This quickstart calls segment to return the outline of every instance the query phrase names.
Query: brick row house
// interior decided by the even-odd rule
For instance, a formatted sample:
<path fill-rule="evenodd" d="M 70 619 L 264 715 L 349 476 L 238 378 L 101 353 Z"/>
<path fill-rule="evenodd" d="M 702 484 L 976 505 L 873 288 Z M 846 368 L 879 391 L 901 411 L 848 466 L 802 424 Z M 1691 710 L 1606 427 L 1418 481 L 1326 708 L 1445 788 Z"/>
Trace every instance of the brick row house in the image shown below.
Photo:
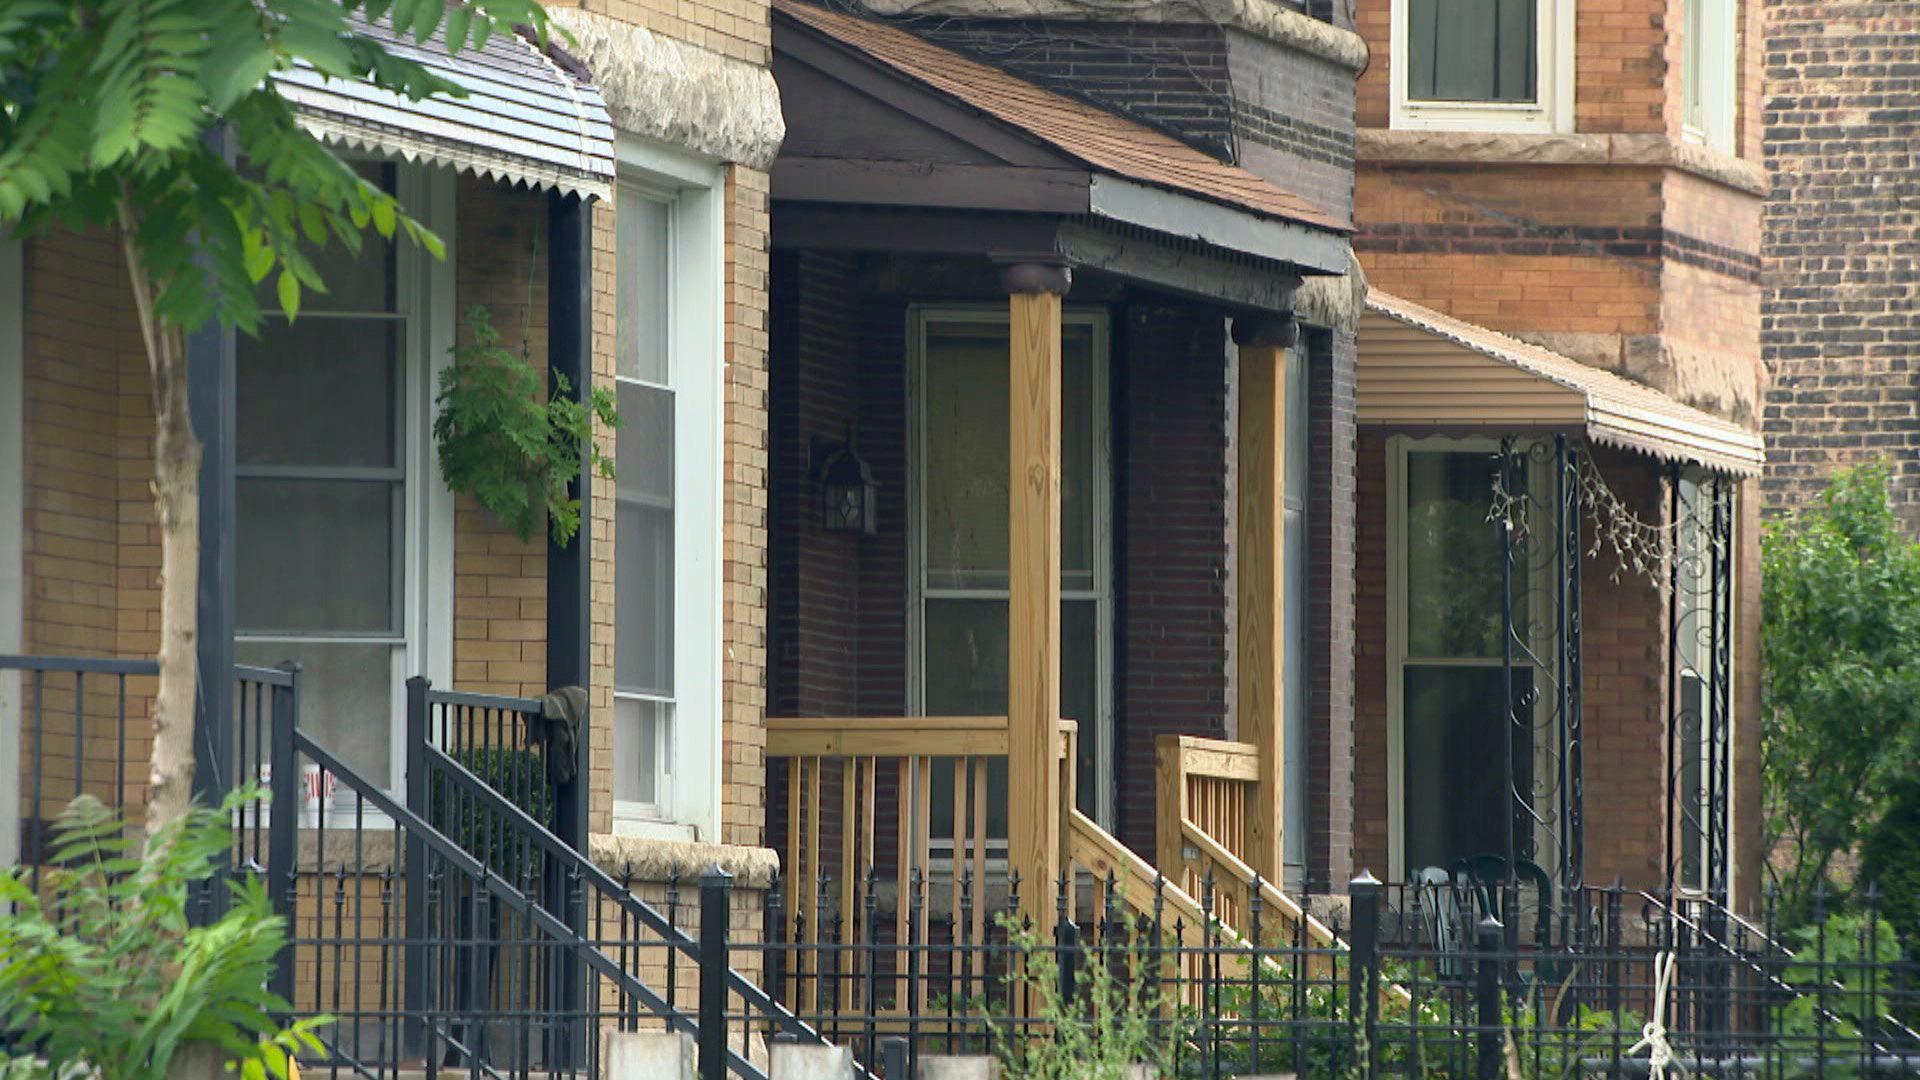
<path fill-rule="evenodd" d="M 1757 870 L 1758 93 L 1751 2 L 1533 0 L 1229 0 L 1106 8 L 1057 0 L 813 6 L 796 0 L 602 1 L 553 11 L 570 38 L 544 55 L 518 39 L 455 62 L 475 96 L 384 113 L 335 86 L 287 84 L 304 115 L 448 239 L 446 261 L 374 245 L 299 322 L 194 337 L 196 424 L 210 447 L 203 504 L 202 790 L 257 776 L 275 796 L 241 831 L 296 923 L 288 995 L 341 1017 L 332 1053 L 373 1074 L 473 1045 L 489 991 L 519 1069 L 574 1063 L 567 1023 L 690 1016 L 694 878 L 726 869 L 735 941 L 794 944 L 746 953 L 726 991 L 777 1029 L 831 997 L 875 1014 L 880 1000 L 814 989 L 801 945 L 977 938 L 992 904 L 1019 904 L 1043 924 L 1061 914 L 1044 883 L 1103 880 L 1115 905 L 1176 901 L 1241 929 L 1254 896 L 1303 933 L 1333 943 L 1312 912 L 1362 870 L 1394 882 L 1525 878 L 1545 902 L 1611 878 L 1751 905 Z M 52 814 L 78 790 L 139 810 L 157 613 L 146 374 L 112 238 L 50 232 L 0 250 L 0 468 L 0 651 L 0 734 L 23 766 L 0 773 L 0 862 L 36 860 Z M 434 381 L 474 304 L 538 364 L 617 393 L 623 425 L 599 434 L 617 475 L 589 480 L 575 543 L 524 542 L 440 480 L 431 439 Z M 481 990 L 431 942 L 475 938 L 480 909 L 509 949 Z M 763 1060 L 756 1035 L 726 1053 L 743 1076 Z M 551 691 L 584 688 L 584 727 Z"/>

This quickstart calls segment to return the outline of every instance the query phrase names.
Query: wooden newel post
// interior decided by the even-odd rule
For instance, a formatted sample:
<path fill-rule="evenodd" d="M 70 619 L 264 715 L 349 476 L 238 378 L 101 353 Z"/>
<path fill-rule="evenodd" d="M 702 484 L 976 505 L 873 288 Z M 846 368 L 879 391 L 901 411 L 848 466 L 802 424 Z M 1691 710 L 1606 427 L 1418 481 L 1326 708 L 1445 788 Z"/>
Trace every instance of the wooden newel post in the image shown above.
<path fill-rule="evenodd" d="M 1238 422 L 1238 631 L 1237 711 L 1240 741 L 1257 748 L 1258 777 L 1247 813 L 1247 861 L 1264 879 L 1282 881 L 1284 871 L 1282 839 L 1284 744 L 1284 462 L 1286 403 L 1286 355 L 1296 338 L 1298 325 L 1289 317 L 1242 318 L 1233 321 L 1232 336 L 1238 348 L 1240 395 Z"/>
<path fill-rule="evenodd" d="M 1060 422 L 1062 389 L 1061 328 L 1062 298 L 1071 283 L 1071 269 L 1056 260 L 1004 262 L 1003 283 L 1010 295 L 1010 434 L 1008 723 L 1009 727 L 1009 854 L 1012 868 L 1020 874 L 1022 903 L 1044 941 L 1054 925 L 1053 889 L 1060 870 L 1062 800 L 1073 796 L 1063 790 L 1056 755 L 1060 684 L 1061 444 Z"/>

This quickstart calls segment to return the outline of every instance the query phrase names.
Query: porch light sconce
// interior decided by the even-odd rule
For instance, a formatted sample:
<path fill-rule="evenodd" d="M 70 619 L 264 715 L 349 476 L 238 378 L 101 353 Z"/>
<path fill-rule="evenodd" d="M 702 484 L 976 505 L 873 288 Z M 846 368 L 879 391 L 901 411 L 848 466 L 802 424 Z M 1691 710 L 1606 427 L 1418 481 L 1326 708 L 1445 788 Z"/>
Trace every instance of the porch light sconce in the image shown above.
<path fill-rule="evenodd" d="M 816 438 L 813 446 L 814 474 L 822 526 L 827 532 L 873 535 L 877 534 L 877 487 L 868 464 L 855 453 L 852 428 L 850 424 L 845 441 L 837 444 L 824 444 Z"/>

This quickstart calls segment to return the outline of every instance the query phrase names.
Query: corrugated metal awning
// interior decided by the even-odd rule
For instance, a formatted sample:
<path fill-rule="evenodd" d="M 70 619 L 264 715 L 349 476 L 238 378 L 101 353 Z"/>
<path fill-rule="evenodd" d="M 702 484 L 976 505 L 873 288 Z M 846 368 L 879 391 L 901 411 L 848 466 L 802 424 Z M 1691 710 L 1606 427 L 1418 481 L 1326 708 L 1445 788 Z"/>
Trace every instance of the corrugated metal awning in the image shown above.
<path fill-rule="evenodd" d="M 320 139 L 337 145 L 452 167 L 459 171 L 597 198 L 610 197 L 614 175 L 614 131 L 603 101 L 591 83 L 574 77 L 518 34 L 496 33 L 481 47 L 449 55 L 441 33 L 421 44 L 382 25 L 358 24 L 393 51 L 467 88 L 467 97 L 438 96 L 415 102 L 360 81 L 326 79 L 305 66 L 275 76 L 281 94 L 295 107 L 303 125 Z"/>
<path fill-rule="evenodd" d="M 1499 431 L 1551 429 L 1583 433 L 1595 441 L 1741 475 L 1758 475 L 1764 462 L 1763 442 L 1759 434 L 1679 402 L 1651 388 L 1536 346 L 1379 292 L 1371 292 L 1358 328 L 1357 419 L 1362 424 Z"/>

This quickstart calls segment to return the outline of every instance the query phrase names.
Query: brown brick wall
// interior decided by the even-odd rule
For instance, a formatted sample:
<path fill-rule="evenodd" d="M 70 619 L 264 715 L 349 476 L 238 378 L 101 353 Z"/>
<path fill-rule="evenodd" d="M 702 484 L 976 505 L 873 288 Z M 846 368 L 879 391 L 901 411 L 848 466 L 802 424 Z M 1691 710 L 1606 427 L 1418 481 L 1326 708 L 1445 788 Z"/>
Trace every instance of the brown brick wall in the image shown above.
<path fill-rule="evenodd" d="M 1765 153 L 1774 188 L 1766 207 L 1767 291 L 1763 309 L 1764 352 L 1772 379 L 1765 422 L 1770 454 L 1765 493 L 1770 511 L 1788 511 L 1808 503 L 1836 468 L 1882 458 L 1894 465 L 1896 502 L 1907 525 L 1920 529 L 1920 377 L 1911 357 L 1920 346 L 1920 319 L 1913 302 L 1915 271 L 1910 253 L 1920 246 L 1920 220 L 1913 212 L 1912 148 L 1920 138 L 1920 87 L 1910 74 L 1920 67 L 1920 21 L 1911 3 L 1799 3 L 1770 4 L 1766 29 L 1768 90 Z"/>

